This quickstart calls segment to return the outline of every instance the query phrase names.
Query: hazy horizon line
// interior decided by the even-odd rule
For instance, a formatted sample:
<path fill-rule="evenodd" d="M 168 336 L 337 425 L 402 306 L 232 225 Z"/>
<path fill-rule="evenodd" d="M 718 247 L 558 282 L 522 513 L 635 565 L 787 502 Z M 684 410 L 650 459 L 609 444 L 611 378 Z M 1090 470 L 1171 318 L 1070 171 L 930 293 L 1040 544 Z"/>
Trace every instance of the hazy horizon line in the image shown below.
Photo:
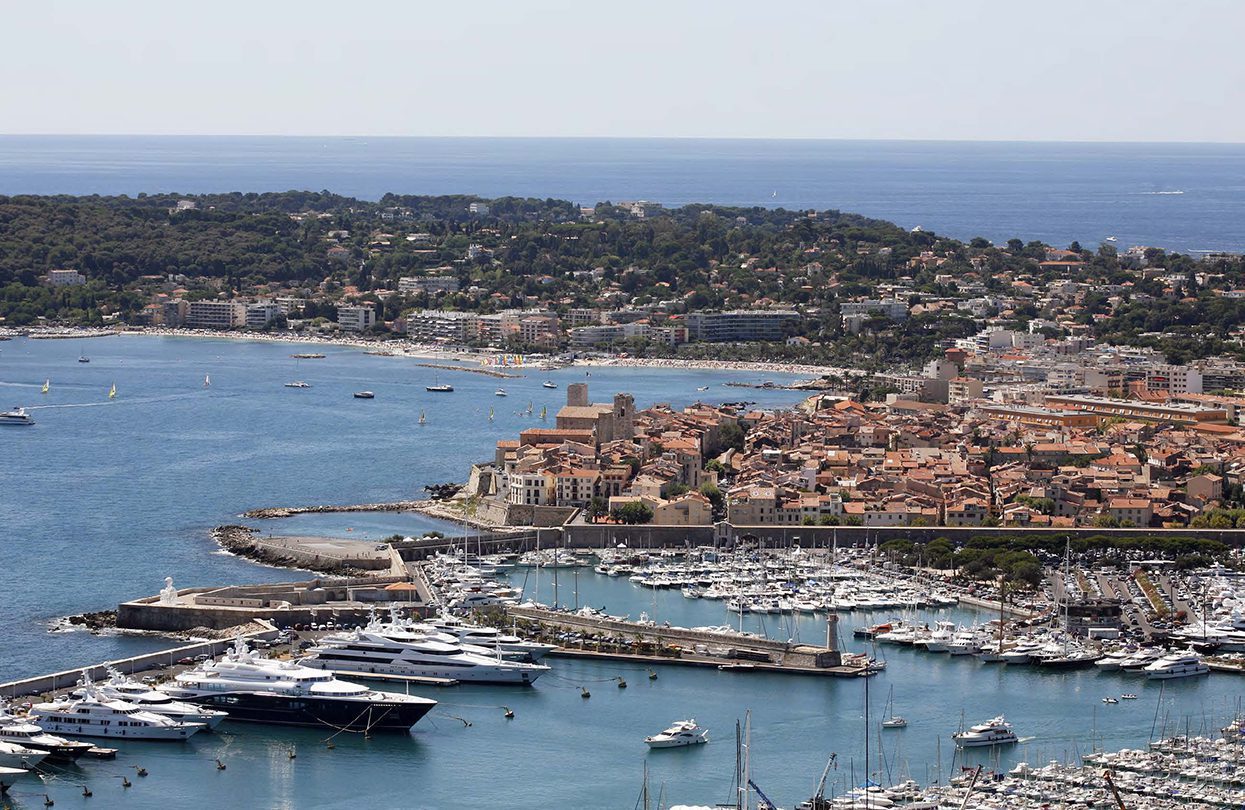
<path fill-rule="evenodd" d="M 302 134 L 242 133 L 165 133 L 131 132 L 73 133 L 67 132 L 13 133 L 0 132 L 0 138 L 157 138 L 180 139 L 282 139 L 299 140 L 322 139 L 347 140 L 373 139 L 382 140 L 471 140 L 526 141 L 546 140 L 579 141 L 676 141 L 755 142 L 926 143 L 967 144 L 1037 144 L 1126 145 L 1245 146 L 1245 141 L 1211 140 L 1160 140 L 1070 139 L 1015 139 L 997 138 L 975 139 L 903 137 L 866 138 L 858 137 L 756 136 L 676 135 L 419 135 L 324 133 Z"/>

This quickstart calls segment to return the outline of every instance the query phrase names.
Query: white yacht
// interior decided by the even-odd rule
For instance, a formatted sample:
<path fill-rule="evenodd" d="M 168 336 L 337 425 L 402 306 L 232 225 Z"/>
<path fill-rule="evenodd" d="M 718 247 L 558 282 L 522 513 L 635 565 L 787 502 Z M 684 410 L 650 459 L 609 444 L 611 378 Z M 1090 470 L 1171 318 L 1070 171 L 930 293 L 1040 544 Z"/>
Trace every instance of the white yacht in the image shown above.
<path fill-rule="evenodd" d="M 1170 679 L 1204 675 L 1209 673 L 1210 669 L 1195 652 L 1186 651 L 1171 653 L 1144 667 L 1143 671 L 1148 679 Z"/>
<path fill-rule="evenodd" d="M 52 733 L 68 733 L 76 736 L 124 738 L 150 740 L 185 740 L 205 728 L 205 724 L 180 721 L 144 710 L 130 702 L 103 697 L 92 685 L 82 689 L 82 697 L 64 698 L 34 705 L 30 714 L 42 728 Z"/>
<path fill-rule="evenodd" d="M 939 621 L 935 628 L 925 640 L 924 645 L 927 651 L 932 652 L 947 652 L 954 635 L 955 626 L 953 622 L 945 621 Z"/>
<path fill-rule="evenodd" d="M 107 699 L 122 700 L 133 704 L 146 711 L 165 716 L 175 720 L 192 723 L 202 723 L 210 730 L 218 726 L 227 716 L 227 712 L 205 708 L 189 703 L 175 700 L 167 694 L 125 676 L 115 670 L 109 670 L 109 680 L 93 685 L 101 696 Z M 75 697 L 83 697 L 84 689 L 93 686 L 89 683 L 80 682 L 79 688 L 70 694 Z"/>
<path fill-rule="evenodd" d="M 70 740 L 59 736 L 47 733 L 43 728 L 25 718 L 10 714 L 0 706 L 0 742 L 14 744 L 43 751 L 52 759 L 67 760 L 76 759 L 93 747 L 88 743 Z"/>
<path fill-rule="evenodd" d="M 531 685 L 550 668 L 544 665 L 508 660 L 469 650 L 455 638 L 438 633 L 423 632 L 419 626 L 399 627 L 372 622 L 365 629 L 325 635 L 301 662 L 304 666 L 336 672 L 442 678 L 465 682 Z"/>
<path fill-rule="evenodd" d="M 946 650 L 951 656 L 962 655 L 971 655 L 977 653 L 980 648 L 980 641 L 975 630 L 966 629 L 957 632 L 947 644 Z"/>
<path fill-rule="evenodd" d="M 657 734 L 645 738 L 645 743 L 652 748 L 672 748 L 703 744 L 708 742 L 708 730 L 697 725 L 694 719 L 682 721 L 677 721 L 668 728 Z"/>
<path fill-rule="evenodd" d="M 504 397 L 509 396 L 506 390 L 502 388 L 495 389 L 495 396 Z"/>
<path fill-rule="evenodd" d="M 548 380 L 542 383 L 542 387 L 549 389 L 555 389 L 558 387 L 557 384 L 552 381 Z"/>
<path fill-rule="evenodd" d="M 503 657 L 512 657 L 518 660 L 525 660 L 537 663 L 557 646 L 524 640 L 514 635 L 506 634 L 494 628 L 472 625 L 452 615 L 444 614 L 427 622 L 431 627 L 440 632 L 456 638 L 463 644 L 479 647 L 492 651 L 500 651 Z"/>
<path fill-rule="evenodd" d="M 1162 657 L 1162 651 L 1152 648 L 1143 648 L 1122 660 L 1119 665 L 1119 670 L 1125 672 L 1143 672 L 1147 666 L 1157 661 Z"/>
<path fill-rule="evenodd" d="M 238 639 L 228 655 L 177 675 L 174 684 L 162 687 L 162 691 L 174 698 L 227 711 L 231 720 L 289 725 L 320 726 L 357 731 L 407 731 L 436 705 L 436 701 L 416 696 L 376 691 L 360 685 L 335 678 L 331 673 L 294 662 L 265 658 L 248 649 L 244 640 Z"/>
<path fill-rule="evenodd" d="M 1010 723 L 1006 722 L 1004 716 L 1000 715 L 986 722 L 972 726 L 966 731 L 962 731 L 952 735 L 955 745 L 960 748 L 994 746 L 1015 743 L 1019 740 Z"/>
<path fill-rule="evenodd" d="M 30 748 L 18 743 L 6 742 L 0 742 L 0 767 L 25 770 L 31 770 L 48 756 L 48 752 L 41 749 Z"/>
<path fill-rule="evenodd" d="M 13 410 L 0 413 L 0 425 L 21 426 L 27 426 L 35 424 L 34 420 L 28 415 L 23 407 L 15 407 Z"/>
<path fill-rule="evenodd" d="M 295 380 L 284 384 L 284 387 L 291 388 L 298 388 L 303 389 L 312 387 L 309 383 L 301 380 Z"/>
<path fill-rule="evenodd" d="M 1108 654 L 1094 662 L 1094 666 L 1100 671 L 1118 671 L 1122 663 L 1132 654 L 1125 650 L 1116 650 Z"/>

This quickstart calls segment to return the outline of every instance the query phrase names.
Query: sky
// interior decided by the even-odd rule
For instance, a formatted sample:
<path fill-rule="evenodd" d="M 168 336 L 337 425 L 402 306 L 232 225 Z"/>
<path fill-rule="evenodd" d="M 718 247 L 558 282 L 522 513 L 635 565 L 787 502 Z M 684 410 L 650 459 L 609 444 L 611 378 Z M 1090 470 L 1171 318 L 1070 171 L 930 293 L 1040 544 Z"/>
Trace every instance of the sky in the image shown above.
<path fill-rule="evenodd" d="M 556 136 L 1245 142 L 1245 44 L 1245 2 L 1230 0 L 853 0 L 556 2 L 552 0 L 467 0 L 343 2 L 260 0 L 195 3 L 138 0 L 6 2 L 4 20 L 5 79 L 0 80 L 0 133 L 262 135 Z"/>

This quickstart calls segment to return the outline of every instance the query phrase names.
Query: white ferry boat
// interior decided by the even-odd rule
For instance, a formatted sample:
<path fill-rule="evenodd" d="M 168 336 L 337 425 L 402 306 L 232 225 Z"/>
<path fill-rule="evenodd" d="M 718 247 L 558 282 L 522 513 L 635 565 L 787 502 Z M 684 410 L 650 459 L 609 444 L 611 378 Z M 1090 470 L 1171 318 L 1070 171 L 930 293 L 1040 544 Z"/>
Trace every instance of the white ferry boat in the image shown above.
<path fill-rule="evenodd" d="M 27 426 L 35 424 L 34 420 L 26 412 L 24 408 L 16 406 L 13 410 L 0 413 L 0 426 Z"/>

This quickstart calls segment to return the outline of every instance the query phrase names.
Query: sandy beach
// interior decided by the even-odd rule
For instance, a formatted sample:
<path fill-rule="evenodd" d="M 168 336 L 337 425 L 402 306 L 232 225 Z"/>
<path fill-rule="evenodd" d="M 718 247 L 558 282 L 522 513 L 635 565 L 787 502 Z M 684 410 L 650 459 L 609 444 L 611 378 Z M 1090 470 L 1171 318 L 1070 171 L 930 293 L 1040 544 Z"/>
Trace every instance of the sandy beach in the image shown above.
<path fill-rule="evenodd" d="M 3 330 L 0 334 L 7 337 L 25 335 L 39 339 L 65 339 L 113 336 L 160 336 L 276 342 L 312 347 L 347 347 L 387 356 L 466 363 L 494 367 L 497 358 L 507 354 L 496 350 L 480 350 L 415 343 L 406 339 L 337 335 L 304 335 L 292 332 L 268 333 L 153 327 L 128 327 L 123 329 L 43 329 Z M 851 377 L 868 375 L 867 371 L 796 363 L 620 357 L 584 357 L 568 361 L 540 355 L 526 355 L 524 366 L 497 366 L 510 371 L 570 366 L 583 367 L 626 367 L 683 370 L 731 371 L 799 375 L 815 378 L 826 376 Z"/>

